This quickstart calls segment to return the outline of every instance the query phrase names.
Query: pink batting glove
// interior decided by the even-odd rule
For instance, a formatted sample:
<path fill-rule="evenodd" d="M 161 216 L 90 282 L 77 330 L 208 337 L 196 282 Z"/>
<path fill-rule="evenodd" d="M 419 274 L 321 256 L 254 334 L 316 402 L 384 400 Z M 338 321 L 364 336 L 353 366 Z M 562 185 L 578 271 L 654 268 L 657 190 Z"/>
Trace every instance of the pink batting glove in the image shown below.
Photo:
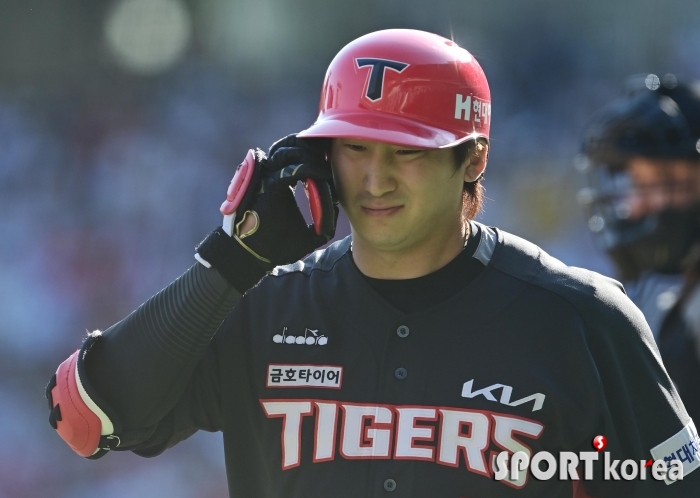
<path fill-rule="evenodd" d="M 224 216 L 223 228 L 230 237 L 233 232 L 233 226 L 235 222 L 235 217 L 236 211 L 250 185 L 253 176 L 255 165 L 255 158 L 254 151 L 250 148 L 243 162 L 238 166 L 227 191 L 226 199 L 220 207 L 220 211 Z"/>
<path fill-rule="evenodd" d="M 243 162 L 238 166 L 227 191 L 227 197 L 220 207 L 220 212 L 224 215 L 234 214 L 252 180 L 255 164 L 255 158 L 254 151 L 250 148 Z"/>

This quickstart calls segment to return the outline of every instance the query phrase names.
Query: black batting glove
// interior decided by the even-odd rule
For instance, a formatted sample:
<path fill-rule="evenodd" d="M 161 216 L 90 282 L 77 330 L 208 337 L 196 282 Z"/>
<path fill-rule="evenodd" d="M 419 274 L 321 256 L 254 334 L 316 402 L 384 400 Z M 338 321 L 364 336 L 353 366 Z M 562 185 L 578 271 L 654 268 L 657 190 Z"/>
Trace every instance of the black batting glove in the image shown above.
<path fill-rule="evenodd" d="M 332 186 L 332 174 L 325 150 L 311 141 L 291 135 L 276 142 L 270 149 L 269 156 L 260 150 L 250 151 L 246 159 L 238 168 L 221 209 L 224 219 L 223 227 L 215 231 L 197 247 L 198 259 L 215 267 L 240 290 L 245 291 L 274 266 L 295 262 L 329 241 L 335 234 L 338 209 Z M 307 225 L 294 197 L 294 188 L 299 181 L 304 182 L 310 201 L 314 224 Z M 247 217 L 252 217 L 255 224 L 244 232 L 242 227 Z M 238 273 L 238 267 L 246 264 L 246 269 Z M 227 254 L 239 260 L 233 264 Z M 242 280 L 236 273 L 247 274 Z"/>

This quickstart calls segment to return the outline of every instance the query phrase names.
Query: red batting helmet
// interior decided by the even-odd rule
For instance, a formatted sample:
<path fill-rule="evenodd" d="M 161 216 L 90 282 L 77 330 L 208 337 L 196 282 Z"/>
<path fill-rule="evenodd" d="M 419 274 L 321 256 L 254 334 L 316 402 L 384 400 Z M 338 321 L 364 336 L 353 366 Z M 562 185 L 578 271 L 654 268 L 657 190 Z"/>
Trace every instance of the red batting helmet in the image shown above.
<path fill-rule="evenodd" d="M 334 58 L 327 71 L 321 95 L 318 118 L 311 127 L 298 134 L 299 137 L 344 137 L 370 140 L 421 148 L 446 148 L 476 138 L 488 138 L 491 118 L 490 91 L 483 70 L 471 54 L 452 41 L 431 33 L 416 30 L 393 29 L 374 32 L 363 36 L 346 45 Z"/>

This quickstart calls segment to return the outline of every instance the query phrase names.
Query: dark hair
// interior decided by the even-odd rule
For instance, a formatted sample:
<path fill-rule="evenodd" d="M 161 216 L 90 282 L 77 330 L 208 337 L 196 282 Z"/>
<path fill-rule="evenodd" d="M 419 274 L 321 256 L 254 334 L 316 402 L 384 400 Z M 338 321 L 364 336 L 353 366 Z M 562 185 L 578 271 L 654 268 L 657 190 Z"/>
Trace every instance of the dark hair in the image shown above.
<path fill-rule="evenodd" d="M 468 220 L 475 218 L 483 209 L 484 188 L 481 182 L 483 175 L 473 182 L 464 182 L 463 193 L 462 222 L 466 224 Z M 480 139 L 464 142 L 452 148 L 455 162 L 455 168 L 459 168 L 467 158 L 467 157 L 484 148 L 486 144 L 485 140 Z"/>

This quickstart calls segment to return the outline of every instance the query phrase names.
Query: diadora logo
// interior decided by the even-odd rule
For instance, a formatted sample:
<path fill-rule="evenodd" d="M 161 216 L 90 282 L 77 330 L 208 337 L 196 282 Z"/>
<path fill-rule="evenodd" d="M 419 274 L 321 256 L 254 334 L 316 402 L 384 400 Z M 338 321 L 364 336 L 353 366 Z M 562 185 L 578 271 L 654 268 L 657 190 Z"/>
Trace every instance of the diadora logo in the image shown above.
<path fill-rule="evenodd" d="M 513 388 L 503 384 L 495 384 L 485 388 L 473 392 L 473 385 L 474 379 L 464 383 L 461 396 L 467 398 L 473 398 L 482 394 L 487 399 L 491 401 L 497 401 L 505 405 L 513 407 L 521 405 L 530 401 L 534 401 L 533 412 L 541 409 L 545 399 L 545 394 L 537 393 L 512 402 L 510 400 Z M 501 393 L 500 400 L 497 400 L 491 392 L 501 388 Z"/>
<path fill-rule="evenodd" d="M 328 342 L 328 337 L 322 334 L 319 335 L 319 331 L 316 329 L 305 328 L 304 335 L 287 335 L 288 326 L 283 328 L 282 334 L 277 334 L 273 336 L 273 342 L 279 344 L 317 345 L 322 346 L 326 345 Z"/>

